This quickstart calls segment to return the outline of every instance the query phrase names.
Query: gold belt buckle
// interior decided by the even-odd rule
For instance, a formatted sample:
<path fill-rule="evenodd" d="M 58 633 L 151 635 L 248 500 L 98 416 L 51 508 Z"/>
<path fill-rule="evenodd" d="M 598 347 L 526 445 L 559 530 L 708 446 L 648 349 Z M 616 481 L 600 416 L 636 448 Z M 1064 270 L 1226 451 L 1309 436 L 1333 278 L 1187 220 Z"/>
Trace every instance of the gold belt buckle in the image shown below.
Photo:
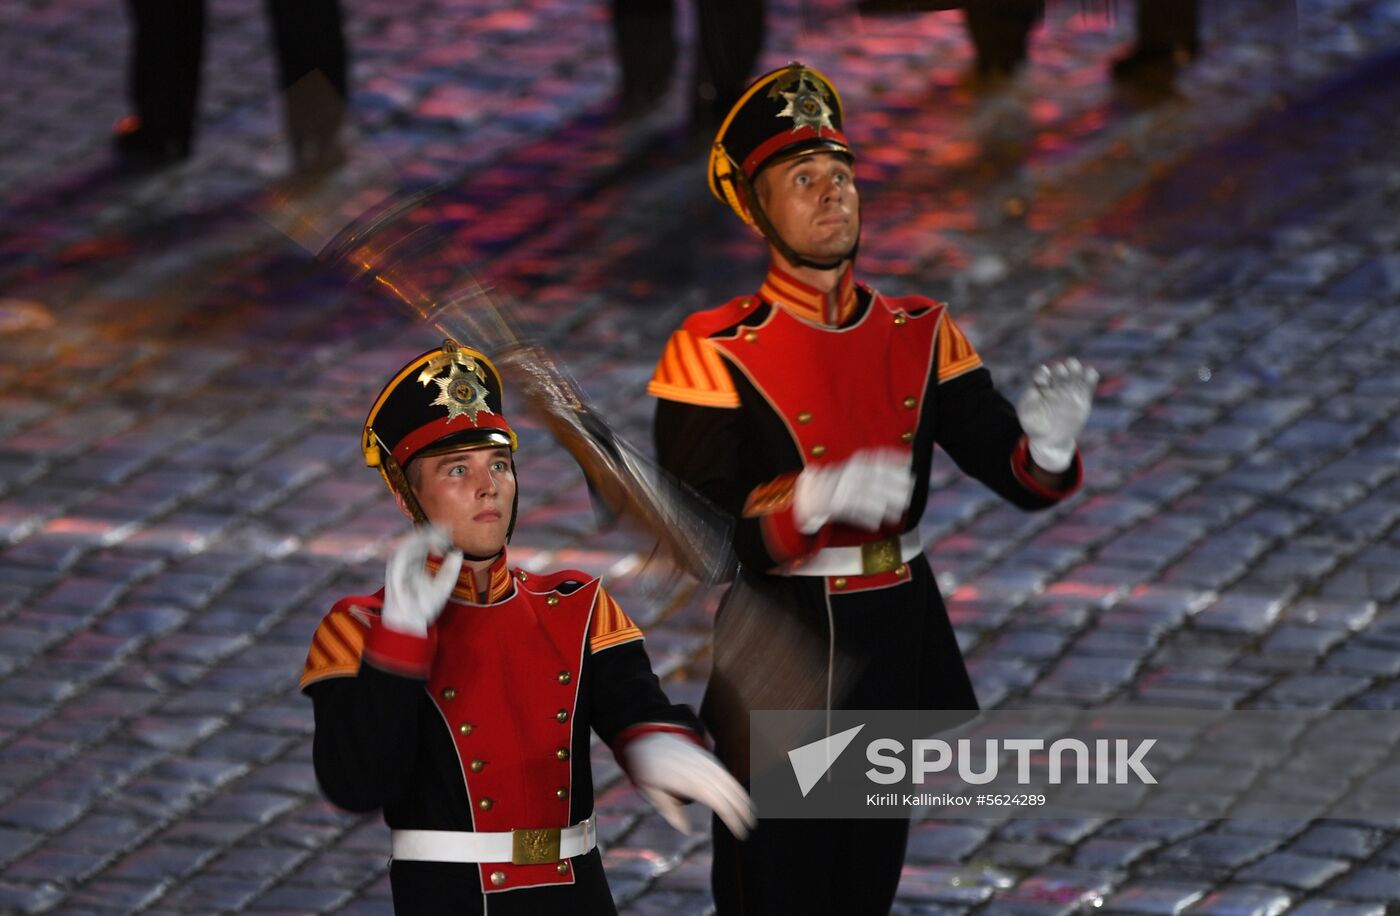
<path fill-rule="evenodd" d="M 899 537 L 889 537 L 877 541 L 861 544 L 861 554 L 862 574 L 868 576 L 891 571 L 901 566 L 902 562 Z"/>
<path fill-rule="evenodd" d="M 522 828 L 512 829 L 512 865 L 530 865 L 550 863 L 560 861 L 561 828 Z"/>

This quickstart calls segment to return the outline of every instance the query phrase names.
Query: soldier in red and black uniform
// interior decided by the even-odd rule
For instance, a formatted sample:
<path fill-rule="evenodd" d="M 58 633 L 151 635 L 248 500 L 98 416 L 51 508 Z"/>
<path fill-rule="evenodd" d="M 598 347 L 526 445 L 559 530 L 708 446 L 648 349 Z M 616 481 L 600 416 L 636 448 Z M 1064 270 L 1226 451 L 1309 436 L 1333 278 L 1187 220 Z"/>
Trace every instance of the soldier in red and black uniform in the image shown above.
<path fill-rule="evenodd" d="M 665 698 L 643 647 L 641 631 L 594 577 L 571 569 L 542 575 L 509 567 L 504 546 L 513 528 L 517 501 L 512 453 L 518 440 L 501 412 L 501 379 L 487 357 L 450 341 L 405 365 L 378 397 L 363 429 L 366 463 L 379 469 L 402 507 L 421 526 L 390 558 L 383 590 L 343 599 L 326 615 L 314 637 L 300 684 L 315 706 L 314 764 L 319 783 L 330 801 L 353 812 L 381 809 L 392 832 L 391 878 L 396 912 L 403 914 L 616 913 L 596 848 L 589 750 L 591 729 L 609 745 L 632 780 L 668 821 L 684 830 L 683 800 L 703 801 L 741 834 L 753 822 L 746 793 L 705 749 L 693 712 Z"/>
<path fill-rule="evenodd" d="M 771 269 L 757 292 L 689 317 L 669 339 L 648 389 L 658 400 L 655 433 L 659 462 L 733 516 L 740 571 L 716 618 L 714 664 L 702 711 L 720 757 L 737 775 L 747 777 L 749 710 L 759 708 L 976 710 L 978 704 L 919 536 L 934 446 L 942 447 L 961 469 L 1022 509 L 1044 509 L 1075 491 L 1082 475 L 1074 442 L 1087 419 L 1097 374 L 1073 361 L 1041 369 L 1015 408 L 996 390 L 987 370 L 943 303 L 917 296 L 888 297 L 855 280 L 852 271 L 861 224 L 853 161 L 837 92 L 822 74 L 796 63 L 758 78 L 720 128 L 710 159 L 710 188 L 765 239 L 771 251 Z M 716 821 L 712 881 L 719 913 L 875 914 L 889 910 L 897 889 L 909 823 L 898 821 L 763 821 L 745 843 Z"/>

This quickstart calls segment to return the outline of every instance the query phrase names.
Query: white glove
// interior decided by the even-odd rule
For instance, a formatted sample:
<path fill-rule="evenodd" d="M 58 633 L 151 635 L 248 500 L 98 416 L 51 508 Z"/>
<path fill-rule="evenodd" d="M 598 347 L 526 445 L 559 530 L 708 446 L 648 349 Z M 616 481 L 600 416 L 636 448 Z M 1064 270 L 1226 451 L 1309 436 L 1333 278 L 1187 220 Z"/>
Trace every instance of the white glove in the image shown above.
<path fill-rule="evenodd" d="M 665 820 L 683 834 L 690 834 L 690 828 L 682 807 L 684 800 L 693 799 L 709 807 L 738 839 L 745 838 L 756 822 L 752 803 L 746 791 L 711 754 L 689 741 L 672 734 L 658 732 L 643 735 L 625 745 L 623 752 L 626 769 L 639 790 Z"/>
<path fill-rule="evenodd" d="M 386 567 L 385 597 L 381 615 L 382 625 L 391 630 L 409 635 L 426 636 L 428 626 L 439 616 L 455 585 L 463 562 L 463 554 L 453 547 L 450 537 L 443 529 L 420 525 L 391 555 Z M 428 574 L 425 564 L 430 554 L 443 555 L 443 561 L 436 575 Z"/>
<path fill-rule="evenodd" d="M 794 522 L 802 534 L 813 534 L 830 521 L 844 522 L 866 530 L 877 530 L 883 525 L 898 521 L 907 509 L 914 485 L 910 453 L 892 449 L 870 449 L 857 452 L 841 463 L 805 467 L 796 481 L 793 500 Z"/>
<path fill-rule="evenodd" d="M 1032 374 L 1032 384 L 1021 396 L 1016 407 L 1017 417 L 1028 439 L 1030 455 L 1035 464 L 1047 472 L 1058 473 L 1065 471 L 1071 464 L 1075 450 L 1076 440 L 1088 419 L 1099 375 L 1094 369 L 1082 366 L 1074 357 L 1050 367 L 1042 365 Z"/>

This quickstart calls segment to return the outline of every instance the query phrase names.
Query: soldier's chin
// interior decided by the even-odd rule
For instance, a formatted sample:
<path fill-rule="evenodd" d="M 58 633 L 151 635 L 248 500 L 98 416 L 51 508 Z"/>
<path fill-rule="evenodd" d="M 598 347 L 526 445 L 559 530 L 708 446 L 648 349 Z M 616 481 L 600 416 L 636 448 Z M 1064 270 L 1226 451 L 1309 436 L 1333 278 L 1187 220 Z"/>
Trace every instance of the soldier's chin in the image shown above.
<path fill-rule="evenodd" d="M 844 260 L 850 253 L 854 243 L 848 244 L 815 246 L 809 250 L 798 252 L 805 258 L 811 261 L 826 262 Z"/>
<path fill-rule="evenodd" d="M 829 238 L 808 246 L 808 250 L 798 252 L 808 259 L 816 261 L 830 261 L 846 258 L 854 248 L 855 242 L 855 235 L 843 233 L 841 236 Z"/>
<path fill-rule="evenodd" d="M 479 558 L 494 557 L 504 548 L 506 541 L 506 525 L 502 523 L 499 532 L 484 536 L 482 532 L 477 532 L 474 537 L 457 539 L 456 545 L 466 556 Z"/>

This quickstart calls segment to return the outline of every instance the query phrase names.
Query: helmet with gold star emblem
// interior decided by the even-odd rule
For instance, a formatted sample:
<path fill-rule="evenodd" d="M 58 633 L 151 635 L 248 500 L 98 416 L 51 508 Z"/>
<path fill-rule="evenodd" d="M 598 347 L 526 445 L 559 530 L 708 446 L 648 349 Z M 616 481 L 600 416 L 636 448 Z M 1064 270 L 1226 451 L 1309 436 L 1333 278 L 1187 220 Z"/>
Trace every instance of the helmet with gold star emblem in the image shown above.
<path fill-rule="evenodd" d="M 422 354 L 403 367 L 381 391 L 367 417 L 362 434 L 362 449 L 367 465 L 378 469 L 391 490 L 402 497 L 419 522 L 424 520 L 403 471 L 413 459 L 424 455 L 491 447 L 517 448 L 517 438 L 502 412 L 503 385 L 500 374 L 485 354 L 446 338 L 441 346 Z"/>
<path fill-rule="evenodd" d="M 757 78 L 735 104 L 722 123 L 710 151 L 708 173 L 710 190 L 722 201 L 728 204 L 741 219 L 764 235 L 795 263 L 811 263 L 795 255 L 772 229 L 753 190 L 753 182 L 764 168 L 811 152 L 831 152 L 855 160 L 843 128 L 843 107 L 836 89 L 823 74 L 798 62 L 794 62 Z"/>

